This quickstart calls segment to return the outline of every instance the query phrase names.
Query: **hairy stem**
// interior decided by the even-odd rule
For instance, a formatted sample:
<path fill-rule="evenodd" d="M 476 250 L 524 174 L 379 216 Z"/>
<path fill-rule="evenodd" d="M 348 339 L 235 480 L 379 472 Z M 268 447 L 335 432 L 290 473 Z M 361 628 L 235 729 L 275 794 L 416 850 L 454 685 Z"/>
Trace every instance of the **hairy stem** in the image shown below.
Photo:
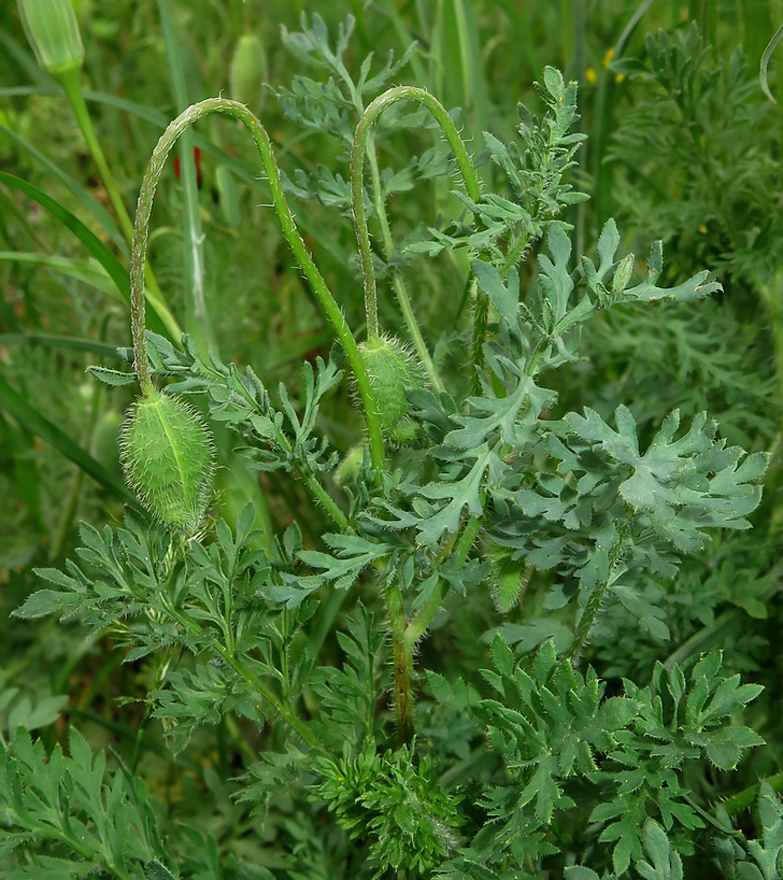
<path fill-rule="evenodd" d="M 96 134 L 80 86 L 80 70 L 70 70 L 57 77 L 71 106 L 72 110 L 92 156 L 123 234 L 130 245 L 133 239 L 134 228 L 114 178 L 109 167 Z M 174 341 L 178 341 L 182 333 L 177 321 L 167 306 L 150 266 L 146 265 L 146 282 L 149 289 L 147 297 Z"/>
<path fill-rule="evenodd" d="M 416 643 L 423 634 L 440 607 L 450 585 L 441 578 L 434 594 L 408 624 L 406 618 L 402 596 L 399 586 L 393 582 L 386 588 L 386 601 L 392 637 L 394 688 L 397 733 L 400 744 L 409 744 L 415 735 L 415 702 L 413 692 L 413 650 Z M 468 521 L 456 545 L 455 557 L 459 565 L 464 563 L 481 526 L 482 518 L 477 515 Z"/>
<path fill-rule="evenodd" d="M 354 372 L 357 388 L 365 412 L 371 457 L 378 481 L 385 466 L 385 454 L 379 419 L 369 376 L 354 337 L 338 305 L 304 244 L 284 195 L 282 182 L 269 136 L 257 118 L 245 105 L 227 99 L 211 98 L 190 106 L 170 124 L 159 140 L 149 161 L 142 183 L 137 210 L 131 256 L 131 324 L 136 372 L 143 391 L 151 385 L 147 363 L 144 333 L 144 310 L 143 279 L 151 212 L 155 193 L 168 154 L 182 133 L 195 121 L 214 112 L 221 112 L 238 119 L 250 132 L 259 151 L 270 189 L 274 208 L 286 239 L 344 349 Z"/>
<path fill-rule="evenodd" d="M 472 370 L 470 380 L 470 396 L 477 396 L 481 395 L 480 371 L 484 364 L 484 344 L 486 340 L 489 311 L 489 297 L 479 290 L 476 282 L 471 288 L 474 295 L 472 314 L 473 320 L 471 344 L 471 362 Z"/>
<path fill-rule="evenodd" d="M 393 649 L 393 665 L 395 705 L 397 733 L 400 744 L 405 745 L 411 742 L 415 733 L 414 698 L 412 691 L 413 661 L 412 645 L 405 642 L 406 620 L 401 591 L 397 583 L 391 583 L 386 590 L 386 602 L 390 621 Z"/>
<path fill-rule="evenodd" d="M 760 781 L 752 785 L 730 798 L 722 802 L 722 806 L 730 817 L 734 817 L 740 812 L 753 806 L 757 799 L 762 782 L 768 784 L 773 790 L 778 792 L 783 791 L 783 772 L 779 772 Z"/>
<path fill-rule="evenodd" d="M 392 270 L 392 281 L 401 311 L 420 362 L 433 389 L 439 393 L 445 390 L 425 343 L 410 300 L 403 278 L 398 271 Z M 384 202 L 379 168 L 372 136 L 368 135 L 367 154 L 372 182 L 374 207 L 380 230 L 384 256 L 387 260 L 394 254 L 394 243 Z M 378 332 L 376 315 L 375 335 Z"/>
<path fill-rule="evenodd" d="M 370 138 L 370 130 L 373 123 L 388 106 L 400 100 L 412 100 L 429 110 L 440 126 L 456 160 L 469 196 L 476 202 L 481 198 L 480 186 L 467 150 L 453 122 L 442 104 L 425 90 L 408 86 L 399 86 L 388 90 L 371 102 L 362 115 L 355 131 L 351 157 L 351 185 L 354 222 L 362 272 L 368 335 L 378 335 L 377 290 L 372 264 L 372 253 L 363 194 L 364 166 L 365 156 L 371 154 L 371 163 L 376 162 Z M 394 285 L 413 341 L 422 363 L 431 362 L 412 311 L 404 285 Z M 389 257 L 394 250 L 380 193 L 380 181 L 376 166 L 374 177 L 375 205 L 384 239 L 384 247 Z M 407 301 L 408 309 L 402 304 Z"/>

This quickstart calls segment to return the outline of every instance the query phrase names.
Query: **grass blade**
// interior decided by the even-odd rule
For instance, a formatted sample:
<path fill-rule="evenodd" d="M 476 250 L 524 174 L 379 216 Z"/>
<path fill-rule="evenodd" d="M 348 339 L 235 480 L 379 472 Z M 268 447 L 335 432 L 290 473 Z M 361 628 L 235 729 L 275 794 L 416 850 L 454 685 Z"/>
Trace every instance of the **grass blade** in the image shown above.
<path fill-rule="evenodd" d="M 13 175 L 0 171 L 0 180 L 10 187 L 23 193 L 37 202 L 64 225 L 71 230 L 104 269 L 126 302 L 130 302 L 130 286 L 128 274 L 114 255 L 79 219 L 53 199 L 31 184 Z M 176 323 L 173 327 L 170 321 L 164 322 L 160 314 L 161 310 L 168 316 L 168 310 L 155 298 L 151 298 L 148 292 L 147 296 L 153 311 L 149 320 L 150 328 L 178 342 L 181 333 L 174 334 Z"/>
<path fill-rule="evenodd" d="M 87 261 L 51 255 L 28 252 L 0 251 L 0 261 L 10 261 L 31 263 L 47 267 L 96 288 L 107 294 L 116 295 L 116 287 L 101 266 L 94 260 Z"/>
<path fill-rule="evenodd" d="M 24 333 L 22 334 L 0 334 L 0 346 L 23 346 L 51 348 L 88 352 L 102 358 L 118 359 L 117 349 L 113 346 L 88 339 L 77 338 L 35 333 Z"/>
<path fill-rule="evenodd" d="M 40 164 L 61 181 L 64 185 L 95 219 L 98 224 L 105 230 L 113 242 L 124 256 L 128 256 L 128 248 L 120 230 L 112 216 L 81 186 L 42 153 L 6 126 L 0 123 L 0 130 L 10 139 L 29 154 Z M 53 89 L 51 94 L 56 94 L 58 90 Z"/>
<path fill-rule="evenodd" d="M 127 504 L 139 509 L 139 503 L 123 483 L 53 423 L 47 419 L 10 385 L 0 375 L 0 405 L 28 428 L 31 432 L 50 444 L 106 489 Z"/>
<path fill-rule="evenodd" d="M 184 253 L 186 272 L 185 322 L 187 332 L 192 335 L 204 354 L 209 350 L 217 351 L 204 298 L 204 276 L 203 230 L 199 211 L 200 203 L 194 155 L 194 137 L 191 129 L 187 129 L 181 136 L 178 144 L 184 205 L 183 215 Z M 179 43 L 175 31 L 170 2 L 166 0 L 158 0 L 162 34 L 177 114 L 183 112 L 190 103 L 185 78 Z"/>
<path fill-rule="evenodd" d="M 759 80 L 761 88 L 765 95 L 774 105 L 778 103 L 769 88 L 768 81 L 768 65 L 774 50 L 783 38 L 783 25 L 775 33 L 765 49 L 762 56 L 760 64 Z"/>

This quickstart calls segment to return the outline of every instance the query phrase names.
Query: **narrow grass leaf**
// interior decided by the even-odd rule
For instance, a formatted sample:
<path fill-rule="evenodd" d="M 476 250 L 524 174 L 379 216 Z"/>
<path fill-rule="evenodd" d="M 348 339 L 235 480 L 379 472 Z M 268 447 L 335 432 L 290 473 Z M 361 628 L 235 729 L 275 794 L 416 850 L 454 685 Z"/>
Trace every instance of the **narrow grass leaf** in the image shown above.
<path fill-rule="evenodd" d="M 78 218 L 53 199 L 32 184 L 6 172 L 0 171 L 0 180 L 8 186 L 21 192 L 40 204 L 54 217 L 65 225 L 82 243 L 104 269 L 126 301 L 130 302 L 130 284 L 128 274 L 114 255 Z M 153 310 L 148 317 L 148 328 L 171 339 L 170 334 L 159 316 L 158 311 L 166 308 L 156 299 L 151 303 Z"/>
<path fill-rule="evenodd" d="M 110 472 L 59 428 L 45 417 L 0 376 L 0 406 L 26 425 L 30 431 L 49 443 L 102 486 L 126 503 L 138 508 L 138 502 L 121 481 Z"/>

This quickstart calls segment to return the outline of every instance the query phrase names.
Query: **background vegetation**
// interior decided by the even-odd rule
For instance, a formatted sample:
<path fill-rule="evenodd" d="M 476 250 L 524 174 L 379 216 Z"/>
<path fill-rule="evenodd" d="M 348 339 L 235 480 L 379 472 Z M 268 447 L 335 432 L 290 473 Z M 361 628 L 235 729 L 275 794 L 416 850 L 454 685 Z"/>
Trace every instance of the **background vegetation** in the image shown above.
<path fill-rule="evenodd" d="M 600 2 L 393 2 L 86 2 L 75 3 L 86 53 L 81 83 L 90 117 L 124 206 L 132 217 L 144 167 L 163 128 L 186 104 L 221 93 L 238 97 L 259 114 L 275 141 L 279 163 L 299 197 L 295 211 L 309 246 L 354 329 L 365 320 L 350 220 L 323 199 L 309 198 L 298 171 L 316 174 L 320 165 L 348 177 L 344 146 L 298 124 L 285 97 L 295 74 L 314 75 L 280 38 L 281 28 L 299 31 L 301 11 L 322 15 L 332 35 L 350 12 L 357 18 L 347 60 L 360 63 L 368 52 L 402 54 L 413 39 L 422 49 L 398 77 L 429 89 L 449 108 L 461 107 L 460 130 L 479 152 L 481 131 L 512 138 L 518 101 L 536 107 L 533 84 L 549 64 L 579 83 L 580 130 L 588 135 L 570 179 L 592 198 L 569 209 L 574 255 L 594 254 L 600 229 L 613 215 L 622 234 L 621 252 L 646 253 L 654 240 L 664 239 L 666 287 L 709 267 L 724 289 L 706 301 L 641 312 L 629 306 L 604 312 L 584 329 L 580 361 L 557 373 L 558 415 L 589 405 L 607 420 L 621 402 L 628 406 L 647 440 L 673 407 L 686 419 L 708 409 L 729 443 L 772 454 L 753 531 L 720 531 L 672 582 L 648 578 L 642 603 L 607 603 L 585 656 L 618 693 L 621 678 L 648 682 L 657 660 L 667 668 L 707 651 L 724 650 L 725 669 L 765 686 L 743 718 L 765 741 L 731 775 L 713 767 L 690 782 L 701 806 L 721 802 L 750 839 L 772 825 L 751 812 L 761 777 L 780 789 L 781 751 L 781 421 L 783 397 L 783 247 L 780 162 L 783 114 L 762 95 L 757 79 L 762 52 L 781 21 L 777 3 L 706 0 L 648 3 Z M 73 230 L 36 198 L 39 190 L 84 223 L 126 268 L 129 244 L 85 136 L 58 84 L 37 66 L 13 3 L 0 6 L 0 168 L 37 188 L 32 191 L 0 180 L 0 709 L 2 735 L 24 725 L 50 750 L 76 725 L 93 749 L 110 748 L 115 761 L 135 768 L 168 820 L 189 829 L 177 856 L 186 876 L 258 876 L 235 869 L 242 859 L 286 877 L 352 876 L 341 831 L 322 834 L 320 813 L 284 799 L 272 804 L 265 826 L 234 796 L 238 777 L 265 747 L 281 747 L 281 732 L 249 725 L 230 715 L 197 730 L 186 753 L 175 754 L 144 703 L 153 670 L 106 635 L 86 635 L 81 625 L 10 617 L 40 585 L 35 567 L 61 567 L 79 544 L 77 523 L 116 524 L 124 515 L 116 436 L 133 389 L 102 386 L 84 372 L 90 363 L 118 367 L 116 347 L 129 345 L 127 302 Z M 179 171 L 168 169 L 155 204 L 150 259 L 167 310 L 200 343 L 296 394 L 300 360 L 328 356 L 333 335 L 280 234 L 251 144 L 230 119 L 212 117 L 197 128 L 195 160 L 187 143 Z M 499 626 L 521 655 L 540 646 L 552 577 L 534 571 L 521 602 L 502 618 L 488 590 L 471 592 L 422 645 L 420 662 L 447 679 L 488 664 L 491 635 Z M 251 500 L 269 541 L 297 519 L 306 547 L 319 548 L 327 519 L 295 480 L 247 471 L 219 430 L 216 511 L 233 529 L 246 502 Z M 411 282 L 411 297 L 450 389 L 463 380 L 448 342 L 467 327 L 462 258 L 447 254 L 434 258 Z M 401 180 L 393 199 L 393 232 L 398 242 L 455 209 L 447 180 L 436 178 L 421 185 Z M 320 427 L 339 451 L 348 452 L 363 431 L 346 382 L 321 407 Z M 457 716 L 432 712 L 420 735 L 464 759 L 482 760 Z M 311 637 L 324 664 L 341 665 L 345 653 L 331 626 L 378 600 L 363 586 Z M 714 877 L 714 854 L 680 841 L 689 877 Z M 236 68 L 236 48 L 248 33 L 264 45 L 253 72 Z M 429 133 L 403 132 L 390 141 L 388 159 L 420 149 Z M 381 292 L 383 326 L 406 334 L 390 291 Z M 561 877 L 564 864 L 552 865 L 536 876 Z M 779 67 L 772 58 L 769 83 L 775 92 Z M 533 256 L 519 268 L 528 283 Z M 216 869 L 203 866 L 205 846 Z"/>

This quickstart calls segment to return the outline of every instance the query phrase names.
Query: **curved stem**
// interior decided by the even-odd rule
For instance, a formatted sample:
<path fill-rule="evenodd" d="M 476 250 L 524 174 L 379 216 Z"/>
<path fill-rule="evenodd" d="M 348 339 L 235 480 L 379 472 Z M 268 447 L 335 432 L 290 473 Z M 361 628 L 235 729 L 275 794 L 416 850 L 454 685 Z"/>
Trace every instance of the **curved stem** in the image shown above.
<path fill-rule="evenodd" d="M 92 156 L 123 234 L 130 245 L 135 230 L 97 137 L 80 87 L 79 70 L 70 70 L 56 77 L 63 89 Z M 182 332 L 175 318 L 168 308 L 150 266 L 146 264 L 147 297 L 174 341 L 179 341 Z"/>
<path fill-rule="evenodd" d="M 286 239 L 342 345 L 353 369 L 357 387 L 365 412 L 371 457 L 378 481 L 385 466 L 385 454 L 377 409 L 368 374 L 354 337 L 338 305 L 307 250 L 285 199 L 282 183 L 269 136 L 257 118 L 245 105 L 227 99 L 211 98 L 190 106 L 171 123 L 161 137 L 150 158 L 142 183 L 137 210 L 131 255 L 131 322 L 136 372 L 143 390 L 151 385 L 146 358 L 144 334 L 144 311 L 143 278 L 151 211 L 155 193 L 168 154 L 182 133 L 195 121 L 214 112 L 221 112 L 238 119 L 250 132 L 258 148 L 267 177 L 274 208 Z"/>
<path fill-rule="evenodd" d="M 351 156 L 351 185 L 354 222 L 362 272 L 368 335 L 378 335 L 377 290 L 372 264 L 372 254 L 363 195 L 364 164 L 365 156 L 371 148 L 370 137 L 370 128 L 379 115 L 390 105 L 400 100 L 412 100 L 429 110 L 440 126 L 454 155 L 470 198 L 477 202 L 481 197 L 481 190 L 469 155 L 456 127 L 442 104 L 425 90 L 409 86 L 399 86 L 388 90 L 371 102 L 360 119 L 355 131 Z M 411 334 L 418 352 L 421 337 L 414 319 L 415 329 Z M 376 211 L 380 198 L 379 177 L 376 173 L 375 190 Z M 382 204 L 379 215 L 382 231 L 386 222 Z M 390 250 L 390 237 L 385 243 Z"/>

